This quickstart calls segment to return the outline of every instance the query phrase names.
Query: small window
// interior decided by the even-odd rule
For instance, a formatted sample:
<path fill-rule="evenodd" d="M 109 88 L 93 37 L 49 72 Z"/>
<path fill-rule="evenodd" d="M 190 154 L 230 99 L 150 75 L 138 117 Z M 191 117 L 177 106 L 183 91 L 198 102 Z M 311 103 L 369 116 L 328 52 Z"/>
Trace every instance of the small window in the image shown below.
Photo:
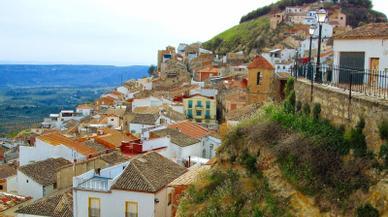
<path fill-rule="evenodd" d="M 0 190 L 3 190 L 4 189 L 3 185 L 0 185 Z"/>
<path fill-rule="evenodd" d="M 261 82 L 262 76 L 261 72 L 258 72 L 257 74 L 256 83 L 258 86 Z"/>
<path fill-rule="evenodd" d="M 190 108 L 187 112 L 187 117 L 191 119 L 193 116 L 192 108 L 191 110 Z"/>
<path fill-rule="evenodd" d="M 206 101 L 206 108 L 209 109 L 210 109 L 211 104 L 210 101 Z"/>
<path fill-rule="evenodd" d="M 202 114 L 202 111 L 198 111 L 200 110 L 196 111 L 196 115 L 199 116 L 203 115 Z"/>
<path fill-rule="evenodd" d="M 208 119 L 210 119 L 210 110 L 206 110 L 205 114 L 205 118 Z"/>
<path fill-rule="evenodd" d="M 138 217 L 138 203 L 136 202 L 129 201 L 125 203 L 125 216 L 128 217 Z"/>
<path fill-rule="evenodd" d="M 27 178 L 26 183 L 29 183 L 29 180 Z"/>
<path fill-rule="evenodd" d="M 168 205 L 171 205 L 172 201 L 172 193 L 169 193 L 168 196 Z"/>
<path fill-rule="evenodd" d="M 89 217 L 100 217 L 100 199 L 98 198 L 89 198 L 88 211 L 89 211 L 88 214 Z"/>
<path fill-rule="evenodd" d="M 112 121 L 114 121 L 113 117 L 111 120 Z"/>
<path fill-rule="evenodd" d="M 202 107 L 202 101 L 197 101 L 197 107 Z"/>

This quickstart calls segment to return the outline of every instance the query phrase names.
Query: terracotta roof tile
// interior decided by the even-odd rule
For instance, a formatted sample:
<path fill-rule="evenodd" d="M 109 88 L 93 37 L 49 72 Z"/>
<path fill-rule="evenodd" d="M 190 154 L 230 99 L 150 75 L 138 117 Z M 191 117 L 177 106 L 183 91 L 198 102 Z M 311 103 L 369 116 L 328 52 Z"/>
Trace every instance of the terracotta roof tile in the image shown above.
<path fill-rule="evenodd" d="M 7 164 L 4 164 L 0 165 L 0 179 L 2 179 L 12 176 L 16 175 L 16 171 L 17 172 L 15 168 Z"/>
<path fill-rule="evenodd" d="M 205 128 L 188 120 L 186 120 L 167 126 L 170 128 L 178 129 L 181 132 L 187 135 L 192 138 L 199 139 L 200 139 L 208 135 L 209 135 L 209 131 Z"/>
<path fill-rule="evenodd" d="M 45 134 L 38 137 L 37 138 L 49 144 L 54 146 L 61 145 L 67 146 L 67 147 L 76 151 L 86 156 L 97 154 L 97 151 L 91 148 L 84 144 L 77 141 L 75 141 L 65 136 L 58 132 L 53 132 L 51 133 Z"/>
<path fill-rule="evenodd" d="M 148 125 L 155 125 L 155 123 L 158 119 L 159 118 L 159 114 L 144 114 L 136 113 L 133 120 L 129 123 L 143 124 Z"/>
<path fill-rule="evenodd" d="M 140 139 L 136 137 L 131 134 L 125 134 L 117 130 L 108 128 L 104 128 L 106 129 L 103 129 L 104 134 L 103 135 L 99 135 L 95 137 L 95 141 L 111 149 L 114 149 L 120 147 L 122 142 L 124 141 L 128 141 L 128 142 Z"/>
<path fill-rule="evenodd" d="M 37 216 L 41 216 L 64 217 L 73 217 L 73 202 L 72 189 L 63 192 L 45 197 L 31 203 L 22 207 L 15 212 L 17 213 Z"/>
<path fill-rule="evenodd" d="M 49 159 L 42 161 L 40 161 L 30 164 L 19 167 L 19 171 L 33 179 L 36 182 L 42 185 L 43 186 L 47 186 L 52 184 L 56 182 L 56 173 L 58 169 L 64 166 L 72 164 L 71 163 L 71 162 L 63 158 L 49 158 Z"/>
<path fill-rule="evenodd" d="M 364 25 L 339 35 L 335 37 L 336 41 L 338 39 L 387 39 L 388 37 L 388 24 L 387 22 L 385 23 L 373 23 Z"/>
<path fill-rule="evenodd" d="M 187 169 L 179 165 L 155 152 L 150 152 L 132 160 L 120 176 L 112 187 L 114 189 L 122 190 L 155 193 L 157 192 L 169 184 L 169 183 L 177 178 L 187 171 Z"/>
<path fill-rule="evenodd" d="M 274 68 L 272 64 L 263 57 L 259 55 L 257 55 L 248 66 L 248 69 L 260 68 L 265 69 L 273 70 Z"/>
<path fill-rule="evenodd" d="M 154 134 L 160 137 L 170 136 L 171 140 L 171 142 L 181 147 L 186 147 L 200 142 L 200 140 L 192 138 L 187 135 L 180 132 L 176 129 L 169 128 L 160 130 L 156 131 L 153 131 L 152 134 Z"/>
<path fill-rule="evenodd" d="M 203 173 L 209 170 L 212 167 L 209 165 L 195 165 L 191 167 L 190 167 L 187 172 L 182 175 L 169 184 L 169 186 L 185 186 L 193 184 L 200 176 Z"/>

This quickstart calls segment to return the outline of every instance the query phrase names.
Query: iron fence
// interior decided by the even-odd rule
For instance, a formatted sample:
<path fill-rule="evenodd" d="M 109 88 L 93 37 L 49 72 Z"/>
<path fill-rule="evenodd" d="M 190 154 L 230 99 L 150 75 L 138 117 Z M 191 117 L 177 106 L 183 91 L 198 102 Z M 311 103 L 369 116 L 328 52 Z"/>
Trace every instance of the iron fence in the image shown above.
<path fill-rule="evenodd" d="M 352 67 L 342 67 L 330 65 L 322 65 L 319 67 L 320 71 L 320 79 L 316 78 L 317 73 L 316 72 L 317 68 L 315 64 L 305 64 L 294 67 L 291 71 L 294 77 L 303 78 L 309 80 L 313 79 L 312 84 L 316 82 L 335 87 L 345 90 L 349 92 L 349 98 L 354 93 L 362 94 L 368 96 L 378 97 L 381 98 L 388 99 L 388 71 L 369 70 L 350 68 Z"/>

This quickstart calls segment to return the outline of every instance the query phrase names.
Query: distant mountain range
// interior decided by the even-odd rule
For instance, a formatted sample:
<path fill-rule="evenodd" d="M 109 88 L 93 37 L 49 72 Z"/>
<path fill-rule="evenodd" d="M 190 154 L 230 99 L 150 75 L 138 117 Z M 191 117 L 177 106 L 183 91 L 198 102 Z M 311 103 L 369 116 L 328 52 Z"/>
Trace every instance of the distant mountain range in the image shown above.
<path fill-rule="evenodd" d="M 148 70 L 148 66 L 143 66 L 139 65 L 133 66 L 121 66 L 99 65 L 45 65 L 5 64 L 0 64 L 0 87 L 110 87 L 119 85 L 123 81 L 130 79 L 135 79 L 147 76 Z"/>

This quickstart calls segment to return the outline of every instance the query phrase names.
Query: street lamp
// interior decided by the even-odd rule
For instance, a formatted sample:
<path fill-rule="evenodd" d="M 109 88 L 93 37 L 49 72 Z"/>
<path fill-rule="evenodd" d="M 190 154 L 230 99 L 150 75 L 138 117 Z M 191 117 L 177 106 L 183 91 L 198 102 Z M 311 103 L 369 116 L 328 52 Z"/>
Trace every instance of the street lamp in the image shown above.
<path fill-rule="evenodd" d="M 322 77 L 320 69 L 320 60 L 321 44 L 322 26 L 325 21 L 326 21 L 327 16 L 327 12 L 325 9 L 321 8 L 321 9 L 317 11 L 316 15 L 319 27 L 318 46 L 317 61 L 316 66 L 316 70 L 315 81 L 319 83 L 322 83 Z"/>
<path fill-rule="evenodd" d="M 312 44 L 313 35 L 314 35 L 316 29 L 316 25 L 312 24 L 314 25 L 310 25 L 309 32 L 310 37 L 309 52 L 309 63 L 311 62 L 311 58 Z"/>
<path fill-rule="evenodd" d="M 314 25 L 310 25 L 309 32 L 310 36 L 309 53 L 308 65 L 307 72 L 307 78 L 310 78 L 311 84 L 311 99 L 310 99 L 312 102 L 313 90 L 313 84 L 314 80 L 313 69 L 311 62 L 312 43 L 313 36 L 315 32 L 316 28 L 316 25 L 312 24 Z"/>

